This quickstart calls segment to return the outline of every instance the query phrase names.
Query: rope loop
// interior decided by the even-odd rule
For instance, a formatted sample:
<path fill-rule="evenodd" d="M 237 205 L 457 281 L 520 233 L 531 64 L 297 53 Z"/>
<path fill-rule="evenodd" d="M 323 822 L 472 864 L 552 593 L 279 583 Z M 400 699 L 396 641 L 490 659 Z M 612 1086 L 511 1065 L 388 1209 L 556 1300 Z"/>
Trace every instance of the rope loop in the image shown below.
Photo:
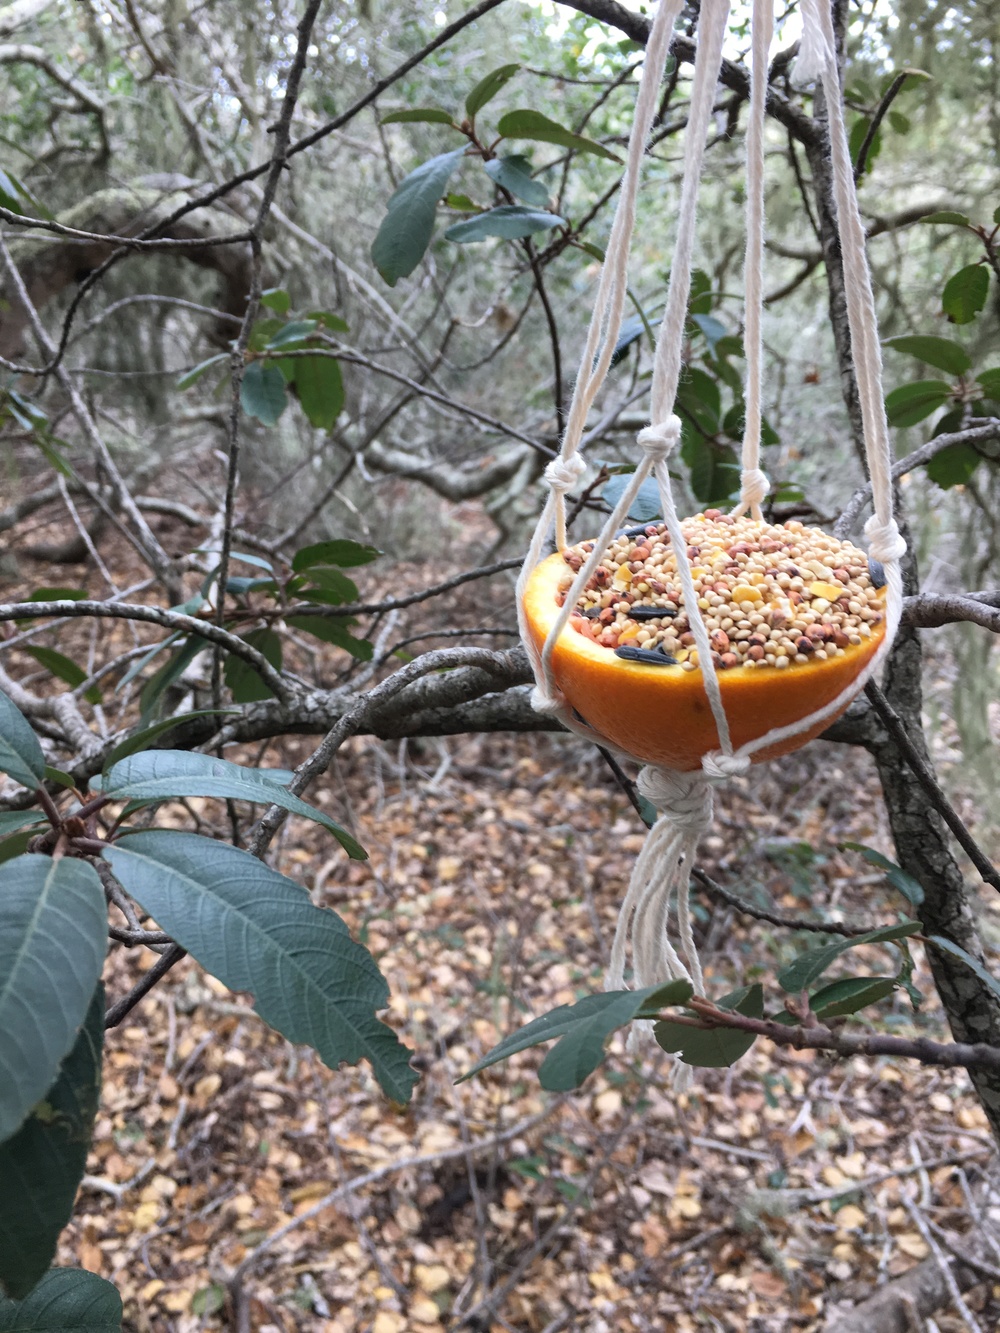
<path fill-rule="evenodd" d="M 870 556 L 883 564 L 898 562 L 907 551 L 907 543 L 900 533 L 895 519 L 891 518 L 886 522 L 882 523 L 874 513 L 866 522 L 864 531 L 868 539 Z"/>
<path fill-rule="evenodd" d="M 749 771 L 751 764 L 749 756 L 740 753 L 728 754 L 721 751 L 707 753 L 702 760 L 702 775 L 710 781 L 721 781 L 733 776 L 740 776 Z"/>
<path fill-rule="evenodd" d="M 581 454 L 574 452 L 566 458 L 559 457 L 549 462 L 544 471 L 545 480 L 553 492 L 564 494 L 572 489 L 587 471 L 587 464 Z"/>
<path fill-rule="evenodd" d="M 545 716 L 557 716 L 566 708 L 567 702 L 562 692 L 553 686 L 551 690 L 540 684 L 534 687 L 530 696 L 531 705 L 534 711 Z"/>
<path fill-rule="evenodd" d="M 700 834 L 711 827 L 713 804 L 712 790 L 701 772 L 680 772 L 647 764 L 639 773 L 636 784 L 639 791 L 671 824 L 673 828 L 682 833 Z"/>
<path fill-rule="evenodd" d="M 799 50 L 794 63 L 794 80 L 796 84 L 803 85 L 819 79 L 830 58 L 829 48 L 821 24 L 818 11 L 817 0 L 802 0 L 801 11 L 803 27 Z"/>
<path fill-rule="evenodd" d="M 680 418 L 672 413 L 664 421 L 647 426 L 640 430 L 636 441 L 653 463 L 666 461 L 676 450 L 680 441 L 682 425 Z"/>

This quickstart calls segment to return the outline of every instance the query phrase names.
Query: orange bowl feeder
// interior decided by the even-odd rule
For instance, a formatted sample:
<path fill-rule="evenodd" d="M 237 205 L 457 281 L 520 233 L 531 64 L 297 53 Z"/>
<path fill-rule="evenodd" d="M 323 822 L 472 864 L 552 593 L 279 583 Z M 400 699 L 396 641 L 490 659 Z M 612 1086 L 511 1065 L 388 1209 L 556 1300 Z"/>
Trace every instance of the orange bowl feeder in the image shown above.
<path fill-rule="evenodd" d="M 805 717 L 829 703 L 862 674 L 885 635 L 884 592 L 879 571 L 858 548 L 797 522 L 775 526 L 710 510 L 682 524 L 700 607 L 710 635 L 719 684 L 734 749 Z M 694 771 L 719 742 L 686 616 L 673 553 L 664 526 L 653 524 L 619 535 L 555 644 L 551 662 L 553 681 L 583 720 L 612 744 L 642 761 L 681 771 Z M 583 543 L 541 561 L 525 588 L 524 609 L 529 634 L 540 650 L 571 583 L 594 543 Z M 821 733 L 845 707 L 791 738 L 755 752 L 754 763 L 793 751 Z"/>

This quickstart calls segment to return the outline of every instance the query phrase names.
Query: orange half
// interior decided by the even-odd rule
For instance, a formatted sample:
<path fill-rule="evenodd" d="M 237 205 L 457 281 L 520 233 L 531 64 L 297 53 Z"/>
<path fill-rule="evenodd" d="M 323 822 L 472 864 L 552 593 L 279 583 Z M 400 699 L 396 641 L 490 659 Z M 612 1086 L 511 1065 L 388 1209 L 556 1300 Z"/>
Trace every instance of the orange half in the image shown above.
<path fill-rule="evenodd" d="M 658 666 L 624 660 L 567 625 L 556 643 L 552 658 L 553 680 L 582 718 L 608 741 L 641 761 L 684 772 L 698 769 L 704 756 L 720 747 L 700 668 L 688 671 L 678 666 Z M 830 702 L 862 674 L 885 635 L 884 617 L 861 644 L 847 646 L 841 655 L 822 661 L 791 662 L 787 668 L 736 666 L 716 672 L 735 750 L 775 728 L 794 723 Z M 559 552 L 538 564 L 525 588 L 524 609 L 531 636 L 540 650 L 560 609 L 556 599 L 567 566 Z M 751 758 L 756 763 L 794 751 L 825 730 L 847 705 L 832 716 L 784 741 L 756 752 Z M 881 589 L 879 605 L 884 609 L 885 589 Z"/>

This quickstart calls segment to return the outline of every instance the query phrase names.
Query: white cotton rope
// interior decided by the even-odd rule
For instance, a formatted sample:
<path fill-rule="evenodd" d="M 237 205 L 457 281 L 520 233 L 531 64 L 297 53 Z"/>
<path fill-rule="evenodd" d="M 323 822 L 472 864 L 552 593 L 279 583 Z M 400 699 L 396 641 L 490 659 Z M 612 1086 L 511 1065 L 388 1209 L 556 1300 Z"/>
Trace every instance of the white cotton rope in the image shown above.
<path fill-rule="evenodd" d="M 698 994 L 705 988 L 689 911 L 689 869 L 712 818 L 712 783 L 747 769 L 753 754 L 802 733 L 844 708 L 884 659 L 898 630 L 903 600 L 899 562 L 906 549 L 893 517 L 890 450 L 881 381 L 881 360 L 874 300 L 839 93 L 838 69 L 828 0 L 802 0 L 803 37 L 796 65 L 797 79 L 821 78 L 828 108 L 836 213 L 842 248 L 847 304 L 874 510 L 865 528 L 872 557 L 883 564 L 887 587 L 885 636 L 867 668 L 830 703 L 794 723 L 774 729 L 734 751 L 705 623 L 699 607 L 684 536 L 674 504 L 668 462 L 681 439 L 681 422 L 673 411 L 681 370 L 697 216 L 697 199 L 729 11 L 729 0 L 702 0 L 690 102 L 676 240 L 665 311 L 654 353 L 650 425 L 639 432 L 640 461 L 576 575 L 540 650 L 528 629 L 523 602 L 526 583 L 539 561 L 553 524 L 558 550 L 566 548 L 565 497 L 587 470 L 578 448 L 589 412 L 606 375 L 621 325 L 640 171 L 672 34 L 683 0 L 662 0 L 651 25 L 619 199 L 559 455 L 544 471 L 550 493 L 536 528 L 517 585 L 519 624 L 537 682 L 531 700 L 536 710 L 558 717 L 569 730 L 607 747 L 609 743 L 576 714 L 553 680 L 553 648 L 648 476 L 655 478 L 719 744 L 695 773 L 678 773 L 650 764 L 639 773 L 638 788 L 660 813 L 637 860 L 620 914 L 606 979 L 608 990 L 624 986 L 628 943 L 632 940 L 632 983 L 637 989 L 675 978 L 688 979 Z M 764 205 L 764 134 L 769 52 L 773 34 L 773 0 L 753 0 L 750 110 L 747 134 L 747 210 L 745 346 L 747 365 L 740 501 L 732 513 L 762 521 L 761 505 L 770 487 L 760 464 L 762 413 Z M 675 897 L 682 957 L 669 938 L 668 921 Z"/>

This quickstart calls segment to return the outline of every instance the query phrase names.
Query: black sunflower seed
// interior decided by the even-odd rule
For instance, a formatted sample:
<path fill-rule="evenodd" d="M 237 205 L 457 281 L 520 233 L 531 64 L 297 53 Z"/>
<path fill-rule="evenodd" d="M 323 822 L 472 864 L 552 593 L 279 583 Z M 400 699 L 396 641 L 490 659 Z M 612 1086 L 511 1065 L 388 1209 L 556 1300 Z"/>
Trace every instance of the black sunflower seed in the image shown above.
<path fill-rule="evenodd" d="M 678 614 L 677 610 L 667 608 L 641 605 L 632 605 L 626 613 L 629 618 L 637 622 L 663 618 L 669 618 L 674 617 Z"/>
<path fill-rule="evenodd" d="M 870 581 L 875 588 L 879 589 L 885 586 L 886 580 L 883 566 L 879 561 L 869 558 L 868 561 L 868 569 Z"/>
<path fill-rule="evenodd" d="M 615 649 L 615 655 L 623 660 L 640 662 L 658 666 L 676 665 L 678 660 L 669 654 L 658 649 L 647 649 L 625 645 Z"/>

